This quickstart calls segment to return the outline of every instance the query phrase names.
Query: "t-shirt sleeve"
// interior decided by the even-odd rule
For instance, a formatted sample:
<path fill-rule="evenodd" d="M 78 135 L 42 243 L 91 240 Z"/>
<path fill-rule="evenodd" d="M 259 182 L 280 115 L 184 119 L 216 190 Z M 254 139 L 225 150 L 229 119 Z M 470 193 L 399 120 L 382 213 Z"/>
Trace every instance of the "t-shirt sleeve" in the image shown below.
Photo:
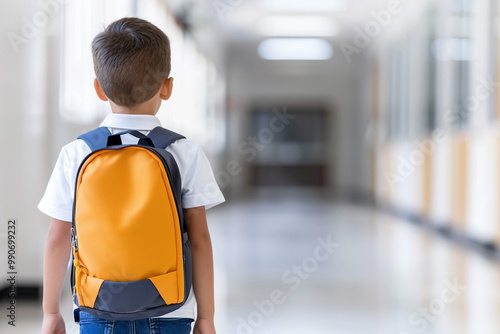
<path fill-rule="evenodd" d="M 72 220 L 72 207 L 73 203 L 71 189 L 69 182 L 65 174 L 65 168 L 68 168 L 68 157 L 65 148 L 63 148 L 60 153 L 55 165 L 54 169 L 50 178 L 43 197 L 38 205 L 38 209 L 45 214 L 51 217 L 59 220 L 71 222 Z"/>
<path fill-rule="evenodd" d="M 200 146 L 187 140 L 181 140 L 171 145 L 170 150 L 177 162 L 181 176 L 182 186 L 182 196 L 183 208 L 190 208 L 203 206 L 207 209 L 211 208 L 226 201 L 219 187 L 216 182 L 213 172 L 208 159 Z"/>

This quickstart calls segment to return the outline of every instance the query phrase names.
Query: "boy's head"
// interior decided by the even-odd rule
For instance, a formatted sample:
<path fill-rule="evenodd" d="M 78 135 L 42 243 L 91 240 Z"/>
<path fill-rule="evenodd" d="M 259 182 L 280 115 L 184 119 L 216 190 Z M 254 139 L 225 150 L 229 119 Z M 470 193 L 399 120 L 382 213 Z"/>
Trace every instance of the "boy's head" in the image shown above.
<path fill-rule="evenodd" d="M 171 65 L 170 45 L 168 37 L 158 28 L 147 21 L 137 18 L 123 18 L 112 23 L 102 32 L 95 37 L 92 43 L 92 50 L 96 77 L 99 85 L 106 97 L 117 105 L 132 108 L 149 100 L 157 94 L 170 73 Z"/>

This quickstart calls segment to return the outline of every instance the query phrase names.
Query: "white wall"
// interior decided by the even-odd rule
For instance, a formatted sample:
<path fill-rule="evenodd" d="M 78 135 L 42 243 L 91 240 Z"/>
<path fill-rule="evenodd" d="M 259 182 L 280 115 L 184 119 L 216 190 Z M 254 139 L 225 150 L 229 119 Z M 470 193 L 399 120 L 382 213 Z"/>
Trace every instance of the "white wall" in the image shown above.
<path fill-rule="evenodd" d="M 44 50 L 43 33 L 39 32 L 31 39 L 19 46 L 19 52 L 15 51 L 7 37 L 9 33 L 21 34 L 23 23 L 23 17 L 30 18 L 36 10 L 35 1 L 5 2 L 0 18 L 0 47 L 2 51 L 0 58 L 1 75 L 0 80 L 0 99 L 2 103 L 0 129 L 0 152 L 2 159 L 0 166 L 0 218 L 1 222 L 0 259 L 1 276 L 7 273 L 6 263 L 7 251 L 6 243 L 7 223 L 8 218 L 17 218 L 16 244 L 17 248 L 16 267 L 18 284 L 29 284 L 39 278 L 42 258 L 40 252 L 42 245 L 43 217 L 35 208 L 43 190 L 42 178 L 40 176 L 46 173 L 47 167 L 44 163 L 45 150 L 43 136 L 46 126 L 44 118 L 45 111 L 44 100 L 40 90 L 43 89 L 45 72 L 42 65 L 45 57 Z M 40 87 L 38 91 L 32 90 L 36 85 Z"/>

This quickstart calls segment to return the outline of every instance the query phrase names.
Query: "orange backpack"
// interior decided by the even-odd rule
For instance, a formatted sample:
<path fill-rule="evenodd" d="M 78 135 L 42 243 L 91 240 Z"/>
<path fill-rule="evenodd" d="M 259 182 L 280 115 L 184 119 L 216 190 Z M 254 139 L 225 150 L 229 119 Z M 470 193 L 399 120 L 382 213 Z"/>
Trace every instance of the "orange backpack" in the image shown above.
<path fill-rule="evenodd" d="M 107 127 L 100 127 L 79 137 L 86 142 L 92 152 L 81 162 L 76 179 L 72 227 L 72 254 L 73 258 L 72 287 L 75 302 L 79 309 L 99 318 L 114 320 L 134 320 L 163 315 L 181 307 L 187 298 L 191 287 L 191 251 L 185 227 L 181 202 L 181 179 L 174 157 L 164 149 L 175 141 L 185 137 L 160 127 L 154 129 L 146 136 L 137 131 L 128 131 L 112 136 Z M 132 136 L 138 140 L 137 144 L 122 145 L 122 138 Z M 78 312 L 74 317 L 78 322 Z"/>

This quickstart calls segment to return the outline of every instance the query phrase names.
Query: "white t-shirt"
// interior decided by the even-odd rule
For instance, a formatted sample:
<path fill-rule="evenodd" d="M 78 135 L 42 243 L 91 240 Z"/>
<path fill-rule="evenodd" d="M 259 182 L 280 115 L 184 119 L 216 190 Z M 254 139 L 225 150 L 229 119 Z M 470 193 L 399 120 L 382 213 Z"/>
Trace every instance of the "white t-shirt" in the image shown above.
<path fill-rule="evenodd" d="M 209 162 L 201 147 L 197 144 L 185 139 L 181 139 L 170 145 L 167 149 L 173 156 L 178 166 L 181 177 L 182 187 L 182 208 L 190 208 L 202 206 L 208 209 L 224 202 L 224 197 L 216 182 Z M 92 151 L 83 140 L 75 140 L 62 148 L 43 197 L 38 206 L 39 210 L 51 217 L 59 220 L 71 222 L 75 187 L 78 168 L 83 160 Z M 100 125 L 108 128 L 112 134 L 128 130 L 137 130 L 147 135 L 154 128 L 161 125 L 157 117 L 150 115 L 137 115 L 109 114 Z M 184 305 L 177 310 L 162 317 L 175 318 L 194 318 L 194 309 L 196 301 L 192 288 L 188 299 Z"/>

